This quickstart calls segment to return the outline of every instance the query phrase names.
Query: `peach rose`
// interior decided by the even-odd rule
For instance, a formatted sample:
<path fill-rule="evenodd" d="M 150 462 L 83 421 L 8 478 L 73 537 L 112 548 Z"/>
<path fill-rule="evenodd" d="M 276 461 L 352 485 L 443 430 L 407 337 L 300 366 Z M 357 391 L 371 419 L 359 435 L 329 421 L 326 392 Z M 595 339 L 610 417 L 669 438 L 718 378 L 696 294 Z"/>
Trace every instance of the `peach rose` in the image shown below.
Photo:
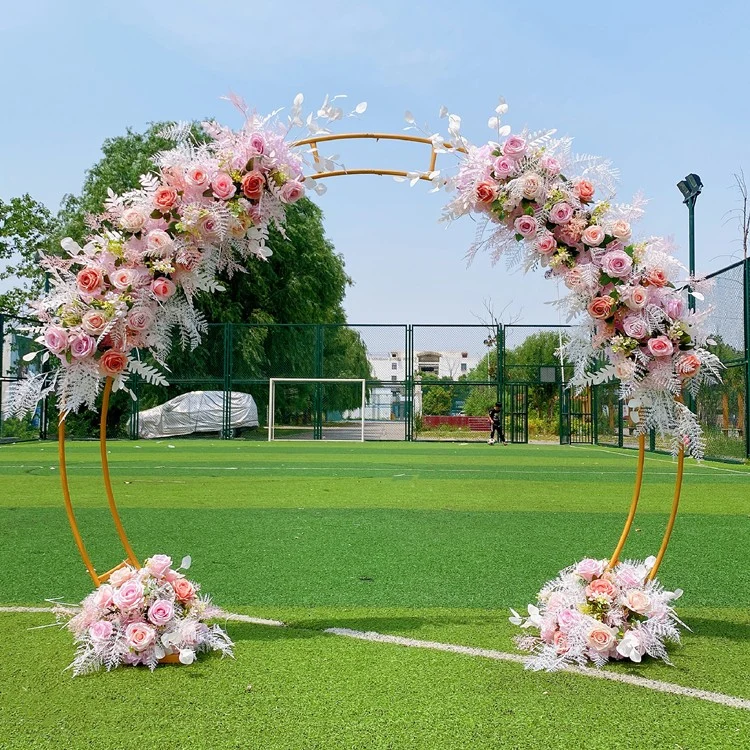
<path fill-rule="evenodd" d="M 130 567 L 126 566 L 113 572 L 109 579 L 113 587 L 119 587 L 127 581 L 133 576 L 133 571 Z"/>
<path fill-rule="evenodd" d="M 120 226 L 126 231 L 134 234 L 141 231 L 147 220 L 147 216 L 143 212 L 133 208 L 130 208 L 125 210 L 120 218 Z"/>
<path fill-rule="evenodd" d="M 569 649 L 569 645 L 567 635 L 560 631 L 555 631 L 553 638 L 553 643 L 556 648 L 557 654 L 562 654 L 566 653 Z"/>
<path fill-rule="evenodd" d="M 623 604 L 630 610 L 639 614 L 646 614 L 650 606 L 650 597 L 644 592 L 637 589 L 635 590 L 628 591 L 623 600 Z"/>
<path fill-rule="evenodd" d="M 594 185 L 589 181 L 581 178 L 574 187 L 574 192 L 581 202 L 590 202 L 595 192 Z"/>
<path fill-rule="evenodd" d="M 169 299 L 176 292 L 176 286 L 169 278 L 161 277 L 154 280 L 151 284 L 151 291 L 158 299 L 163 300 Z"/>
<path fill-rule="evenodd" d="M 478 184 L 476 188 L 476 198 L 479 203 L 484 204 L 490 204 L 495 201 L 498 195 L 498 187 L 494 183 L 485 181 Z"/>
<path fill-rule="evenodd" d="M 175 592 L 177 599 L 182 602 L 186 602 L 192 599 L 195 595 L 195 588 L 191 582 L 184 578 L 180 578 L 172 582 L 172 586 Z"/>
<path fill-rule="evenodd" d="M 640 310 L 644 308 L 648 300 L 648 294 L 647 290 L 639 286 L 637 287 L 633 287 L 623 293 L 623 299 L 627 307 L 633 310 Z"/>
<path fill-rule="evenodd" d="M 592 225 L 587 227 L 582 234 L 582 239 L 584 243 L 590 246 L 599 246 L 604 239 L 605 234 L 603 228 L 597 225 Z"/>
<path fill-rule="evenodd" d="M 616 642 L 616 631 L 604 624 L 596 622 L 591 628 L 586 635 L 586 640 L 589 647 L 598 652 L 603 654 L 609 652 Z"/>
<path fill-rule="evenodd" d="M 99 360 L 99 367 L 101 372 L 106 376 L 115 376 L 124 370 L 127 364 L 127 355 L 123 352 L 113 349 L 108 349 Z"/>
<path fill-rule="evenodd" d="M 103 276 L 100 269 L 93 267 L 87 267 L 78 272 L 76 277 L 78 289 L 85 294 L 92 295 L 98 293 L 103 283 Z"/>
<path fill-rule="evenodd" d="M 646 279 L 650 285 L 661 288 L 667 285 L 668 281 L 665 271 L 660 268 L 652 268 L 646 275 Z"/>
<path fill-rule="evenodd" d="M 244 176 L 241 183 L 243 194 L 248 198 L 254 200 L 258 200 L 262 197 L 265 181 L 263 173 L 258 170 L 253 170 Z"/>
<path fill-rule="evenodd" d="M 617 589 L 610 581 L 605 578 L 597 578 L 590 583 L 586 588 L 586 596 L 590 599 L 596 599 L 600 597 L 604 597 L 611 600 L 617 595 Z"/>
<path fill-rule="evenodd" d="M 110 280 L 113 286 L 118 290 L 123 291 L 134 285 L 134 274 L 132 269 L 128 268 L 119 268 L 110 275 Z"/>
<path fill-rule="evenodd" d="M 201 188 L 205 188 L 209 182 L 209 176 L 207 171 L 201 166 L 196 166 L 189 169 L 185 174 L 185 182 L 192 187 Z"/>
<path fill-rule="evenodd" d="M 663 357 L 672 355 L 674 348 L 670 339 L 665 334 L 651 339 L 646 343 L 650 352 L 654 357 Z"/>
<path fill-rule="evenodd" d="M 153 200 L 155 208 L 165 213 L 171 210 L 177 201 L 178 197 L 178 194 L 174 187 L 167 186 L 160 186 L 154 193 Z"/>
<path fill-rule="evenodd" d="M 630 239 L 631 233 L 631 226 L 626 220 L 617 220 L 611 225 L 610 234 L 618 240 L 625 242 Z"/>
<path fill-rule="evenodd" d="M 135 622 L 128 625 L 125 631 L 125 639 L 128 646 L 132 649 L 138 652 L 143 651 L 152 645 L 156 638 L 156 630 L 151 626 L 142 622 Z"/>
<path fill-rule="evenodd" d="M 147 252 L 152 255 L 165 256 L 173 249 L 173 242 L 172 238 L 166 231 L 155 229 L 149 232 L 146 239 L 147 248 Z"/>
<path fill-rule="evenodd" d="M 624 359 L 619 361 L 615 365 L 615 374 L 617 378 L 623 381 L 627 381 L 631 379 L 635 376 L 637 368 L 636 363 L 630 359 Z"/>
<path fill-rule="evenodd" d="M 524 197 L 529 200 L 534 200 L 538 198 L 543 189 L 544 184 L 542 179 L 539 175 L 532 173 L 522 178 L 522 193 Z"/>
<path fill-rule="evenodd" d="M 610 317 L 614 309 L 615 302 L 614 299 L 608 296 L 595 297 L 588 305 L 587 309 L 591 317 L 596 319 L 603 320 Z"/>
<path fill-rule="evenodd" d="M 698 356 L 694 354 L 686 354 L 678 359 L 677 364 L 677 372 L 685 378 L 693 377 L 697 373 L 701 366 L 701 362 Z"/>

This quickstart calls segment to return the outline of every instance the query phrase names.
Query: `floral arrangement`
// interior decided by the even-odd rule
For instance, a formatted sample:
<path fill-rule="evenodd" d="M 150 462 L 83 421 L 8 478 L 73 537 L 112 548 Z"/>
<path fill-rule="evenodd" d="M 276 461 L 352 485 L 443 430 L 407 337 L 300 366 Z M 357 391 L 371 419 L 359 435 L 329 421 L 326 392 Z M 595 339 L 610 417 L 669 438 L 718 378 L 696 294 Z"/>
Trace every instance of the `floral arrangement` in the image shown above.
<path fill-rule="evenodd" d="M 180 570 L 190 566 L 190 558 L 186 556 L 179 569 L 172 569 L 172 558 L 160 554 L 150 558 L 140 571 L 128 564 L 113 572 L 108 583 L 102 585 L 82 601 L 79 611 L 58 607 L 58 614 L 69 619 L 66 626 L 74 635 L 77 646 L 76 658 L 70 666 L 75 676 L 92 672 L 105 667 L 108 671 L 122 665 L 144 665 L 153 670 L 163 658 L 177 655 L 181 664 L 191 664 L 200 652 L 218 650 L 231 657 L 233 645 L 227 634 L 217 625 L 209 625 L 204 621 L 219 614 L 207 598 L 198 595 L 199 586 L 186 578 Z"/>
<path fill-rule="evenodd" d="M 671 435 L 674 454 L 682 447 L 695 458 L 703 456 L 704 440 L 695 416 L 678 400 L 685 385 L 695 394 L 701 384 L 719 381 L 720 360 L 703 347 L 709 342 L 700 327 L 707 313 L 690 312 L 685 300 L 688 293 L 700 298 L 697 279 L 675 280 L 684 268 L 671 254 L 669 241 L 655 237 L 634 240 L 631 222 L 642 215 L 644 201 L 639 198 L 631 206 L 611 203 L 616 173 L 609 163 L 595 157 L 571 155 L 571 138 L 553 139 L 554 131 L 513 134 L 508 126 L 500 126 L 500 118 L 508 109 L 502 101 L 489 125 L 498 131 L 499 141 L 473 147 L 459 133 L 460 119 L 450 114 L 451 136 L 466 151 L 456 177 L 447 181 L 447 188 L 457 193 L 444 210 L 447 221 L 472 213 L 482 216 L 477 239 L 469 252 L 470 258 L 481 249 L 489 249 L 495 261 L 503 254 L 526 269 L 545 267 L 548 277 L 562 281 L 570 292 L 561 302 L 571 318 L 584 311 L 589 320 L 562 349 L 575 366 L 572 386 L 581 387 L 618 378 L 621 385 L 620 397 L 627 401 L 642 433 L 653 428 Z M 595 200 L 599 192 L 608 193 L 603 200 Z"/>
<path fill-rule="evenodd" d="M 40 398 L 55 390 L 64 413 L 86 406 L 92 408 L 103 377 L 113 377 L 115 390 L 124 387 L 129 373 L 137 373 L 151 383 L 167 384 L 159 369 L 139 361 L 138 350 L 147 350 L 162 366 L 171 346 L 171 331 L 179 327 L 183 345 L 197 346 L 206 323 L 192 305 L 195 293 L 223 290 L 216 275 L 241 270 L 250 257 L 266 259 L 272 254 L 267 244 L 271 224 L 282 233 L 286 207 L 304 196 L 303 156 L 293 151 L 287 139 L 290 128 L 302 126 L 302 95 L 297 96 L 287 121 L 254 115 L 238 97 L 229 97 L 246 117 L 244 125 L 238 132 L 212 121 L 203 123 L 200 138 L 188 122 L 170 126 L 161 134 L 176 146 L 155 156 L 155 172 L 141 177 L 141 187 L 119 196 L 110 189 L 102 215 L 90 217 L 91 235 L 83 248 L 69 237 L 62 241 L 65 257 L 50 256 L 42 260 L 54 286 L 52 292 L 32 305 L 41 325 L 33 331 L 44 348 L 43 359 L 55 358 L 60 366 L 20 382 L 14 392 L 15 411 L 20 414 L 33 409 Z M 342 118 L 343 111 L 327 99 L 315 118 L 311 114 L 305 122 L 310 133 L 327 132 L 321 123 Z M 362 102 L 352 114 L 361 114 L 367 106 Z"/>
<path fill-rule="evenodd" d="M 540 630 L 538 636 L 519 635 L 515 640 L 519 648 L 534 654 L 527 659 L 528 669 L 553 671 L 572 664 L 583 665 L 590 661 L 600 668 L 611 659 L 627 659 L 639 664 L 645 654 L 671 664 L 665 646 L 666 642 L 680 643 L 678 625 L 686 627 L 677 617 L 670 603 L 682 595 L 682 591 L 666 592 L 658 581 L 646 579 L 655 557 L 642 562 L 624 561 L 609 569 L 608 561 L 588 558 L 563 570 L 539 592 L 537 605 L 529 605 L 527 619 L 512 610 L 511 624 Z"/>

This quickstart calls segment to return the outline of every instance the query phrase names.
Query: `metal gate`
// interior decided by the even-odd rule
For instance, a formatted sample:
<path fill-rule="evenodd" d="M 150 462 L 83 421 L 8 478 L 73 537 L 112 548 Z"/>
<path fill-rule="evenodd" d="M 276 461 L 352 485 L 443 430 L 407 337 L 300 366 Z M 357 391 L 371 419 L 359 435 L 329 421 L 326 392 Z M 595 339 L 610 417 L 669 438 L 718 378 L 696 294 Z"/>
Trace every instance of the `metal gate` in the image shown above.
<path fill-rule="evenodd" d="M 528 383 L 506 383 L 503 392 L 503 412 L 505 416 L 505 423 L 506 439 L 512 443 L 528 443 Z"/>
<path fill-rule="evenodd" d="M 596 438 L 595 431 L 594 408 L 593 400 L 595 396 L 594 389 L 588 388 L 578 394 L 561 386 L 560 398 L 562 405 L 560 439 L 561 444 L 593 444 Z"/>

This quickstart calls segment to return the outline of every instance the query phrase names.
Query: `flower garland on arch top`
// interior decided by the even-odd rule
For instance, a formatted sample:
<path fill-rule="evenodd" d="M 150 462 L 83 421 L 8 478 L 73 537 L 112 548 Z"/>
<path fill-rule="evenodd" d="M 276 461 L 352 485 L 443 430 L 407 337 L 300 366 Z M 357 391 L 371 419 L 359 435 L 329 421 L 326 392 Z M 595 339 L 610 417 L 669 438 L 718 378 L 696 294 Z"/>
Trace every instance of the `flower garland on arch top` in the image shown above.
<path fill-rule="evenodd" d="M 575 367 L 571 385 L 579 387 L 620 379 L 620 398 L 629 403 L 640 433 L 653 429 L 671 436 L 674 454 L 681 448 L 697 459 L 703 456 L 705 442 L 697 419 L 679 400 L 684 386 L 695 394 L 701 384 L 719 381 L 720 360 L 703 347 L 707 339 L 700 327 L 707 313 L 690 313 L 685 302 L 685 290 L 695 279 L 679 285 L 673 280 L 683 267 L 670 253 L 670 243 L 657 236 L 634 242 L 630 223 L 644 212 L 640 200 L 629 206 L 594 200 L 598 180 L 611 190 L 614 174 L 608 163 L 589 156 L 577 157 L 570 155 L 571 139 L 551 139 L 554 130 L 539 134 L 509 134 L 506 140 L 477 147 L 461 139 L 467 151 L 460 164 L 458 175 L 446 185 L 457 194 L 444 210 L 447 221 L 473 212 L 487 218 L 468 256 L 489 248 L 495 261 L 504 253 L 528 269 L 538 266 L 547 267 L 547 276 L 561 280 L 570 292 L 561 303 L 572 317 L 585 310 L 589 319 L 562 348 Z M 577 178 L 564 175 L 565 168 L 583 170 Z M 487 224 L 495 229 L 488 237 L 483 234 Z"/>

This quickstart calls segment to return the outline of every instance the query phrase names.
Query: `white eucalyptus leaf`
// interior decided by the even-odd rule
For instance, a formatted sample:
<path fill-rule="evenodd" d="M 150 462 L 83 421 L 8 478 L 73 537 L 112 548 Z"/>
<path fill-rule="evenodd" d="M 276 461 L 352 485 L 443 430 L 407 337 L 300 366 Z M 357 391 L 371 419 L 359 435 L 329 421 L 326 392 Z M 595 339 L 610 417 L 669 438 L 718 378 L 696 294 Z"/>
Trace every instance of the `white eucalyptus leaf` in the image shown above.
<path fill-rule="evenodd" d="M 186 555 L 182 560 L 179 569 L 183 569 L 186 570 L 190 568 L 192 563 L 192 559 L 190 555 Z"/>
<path fill-rule="evenodd" d="M 404 118 L 406 122 L 413 125 L 415 123 L 415 119 L 413 115 L 408 109 L 405 113 Z"/>
<path fill-rule="evenodd" d="M 29 362 L 33 361 L 36 357 L 38 353 L 37 351 L 36 351 L 25 354 L 21 359 L 25 362 Z"/>
<path fill-rule="evenodd" d="M 361 102 L 356 106 L 354 110 L 356 114 L 362 114 L 367 110 L 367 106 L 368 106 L 367 102 Z"/>
<path fill-rule="evenodd" d="M 442 107 L 441 105 L 439 112 L 439 117 L 442 119 L 448 116 L 448 110 L 446 106 L 444 104 Z"/>

